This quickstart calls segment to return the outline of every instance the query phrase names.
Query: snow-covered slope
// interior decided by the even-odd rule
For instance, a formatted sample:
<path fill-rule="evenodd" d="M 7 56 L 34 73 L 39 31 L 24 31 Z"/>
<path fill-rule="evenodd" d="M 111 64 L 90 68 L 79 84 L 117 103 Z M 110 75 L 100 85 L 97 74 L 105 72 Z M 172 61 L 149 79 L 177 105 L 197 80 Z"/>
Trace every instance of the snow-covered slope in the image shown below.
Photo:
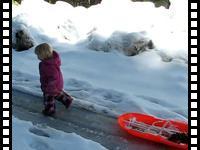
<path fill-rule="evenodd" d="M 14 117 L 13 118 L 13 146 L 13 150 L 45 150 L 43 149 L 49 150 L 53 150 L 57 149 L 62 150 L 91 150 L 106 150 L 106 148 L 105 148 L 99 144 L 90 140 L 84 138 L 74 133 L 67 133 L 60 131 L 54 129 L 43 125 L 33 125 L 32 123 L 25 121 L 20 120 Z"/>

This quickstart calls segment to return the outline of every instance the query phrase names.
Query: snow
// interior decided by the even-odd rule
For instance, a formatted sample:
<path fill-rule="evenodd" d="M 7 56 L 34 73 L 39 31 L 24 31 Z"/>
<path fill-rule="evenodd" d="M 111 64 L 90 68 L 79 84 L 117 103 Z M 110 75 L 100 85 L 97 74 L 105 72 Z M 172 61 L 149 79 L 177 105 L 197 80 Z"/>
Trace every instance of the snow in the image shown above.
<path fill-rule="evenodd" d="M 187 120 L 188 114 L 188 102 L 187 57 L 187 0 L 173 0 L 169 10 L 163 7 L 155 8 L 152 2 L 131 2 L 127 0 L 103 0 L 102 3 L 91 7 L 87 9 L 83 7 L 74 7 L 64 2 L 59 1 L 54 4 L 50 4 L 40 0 L 23 0 L 22 5 L 18 7 L 13 7 L 13 33 L 15 33 L 18 27 L 22 26 L 30 33 L 36 44 L 47 42 L 51 44 L 56 51 L 60 54 L 62 61 L 62 71 L 64 76 L 65 86 L 65 90 L 75 98 L 75 104 L 88 109 L 92 108 L 96 112 L 108 112 L 108 115 L 118 115 L 127 112 L 135 112 L 148 113 L 160 117 Z M 90 50 L 88 46 L 88 36 L 94 34 L 96 42 L 96 48 L 101 47 L 105 42 L 115 31 L 119 31 L 123 33 L 146 32 L 148 37 L 154 42 L 156 49 L 142 53 L 136 56 L 128 57 L 117 51 L 106 52 Z M 27 51 L 19 52 L 13 51 L 13 88 L 21 89 L 34 94 L 42 95 L 40 88 L 38 66 L 39 62 L 34 53 L 34 47 Z M 159 54 L 161 54 L 174 58 L 169 62 L 164 62 Z M 114 39 L 113 45 L 119 44 L 119 40 L 123 35 L 118 34 L 119 38 Z"/>
<path fill-rule="evenodd" d="M 72 150 L 70 149 L 77 150 L 106 150 L 106 148 L 105 148 L 99 144 L 90 140 L 84 138 L 74 133 L 67 133 L 57 130 L 54 129 L 44 125 L 38 124 L 34 125 L 30 122 L 19 120 L 18 118 L 14 117 L 12 118 L 13 126 L 13 135 L 12 133 L 13 139 L 13 150 L 34 150 L 32 149 L 39 150 L 45 149 L 48 150 L 52 150 L 56 149 L 63 150 Z"/>

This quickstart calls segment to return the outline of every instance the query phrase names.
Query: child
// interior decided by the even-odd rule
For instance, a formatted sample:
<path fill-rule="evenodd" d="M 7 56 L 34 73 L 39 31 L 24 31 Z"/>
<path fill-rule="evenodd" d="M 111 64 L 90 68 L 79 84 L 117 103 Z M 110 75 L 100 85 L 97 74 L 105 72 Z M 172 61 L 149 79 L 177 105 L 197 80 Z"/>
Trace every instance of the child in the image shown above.
<path fill-rule="evenodd" d="M 70 108 L 69 107 L 72 102 L 72 97 L 67 94 L 67 93 L 63 91 L 63 78 L 62 73 L 60 69 L 61 61 L 58 53 L 52 49 L 52 48 L 49 44 L 45 43 L 38 45 L 35 49 L 35 53 L 40 61 L 39 66 L 40 77 L 41 87 L 42 92 L 43 90 L 44 104 L 44 110 L 42 111 L 44 115 L 53 115 L 55 112 L 55 99 L 61 102 L 65 105 L 66 108 Z"/>

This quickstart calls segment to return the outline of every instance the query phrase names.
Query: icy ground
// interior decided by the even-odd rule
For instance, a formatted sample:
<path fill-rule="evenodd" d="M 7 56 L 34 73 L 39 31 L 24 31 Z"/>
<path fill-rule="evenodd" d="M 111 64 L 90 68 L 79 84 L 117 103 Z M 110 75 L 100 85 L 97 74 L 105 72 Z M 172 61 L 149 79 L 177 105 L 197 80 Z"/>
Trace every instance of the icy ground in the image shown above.
<path fill-rule="evenodd" d="M 44 144 L 51 148 L 52 143 L 47 139 L 52 139 L 51 137 L 55 137 L 53 134 L 48 138 L 48 134 L 49 130 L 42 130 L 50 127 L 57 130 L 61 130 L 67 133 L 75 133 L 79 135 L 83 138 L 89 139 L 98 143 L 110 150 L 133 150 L 137 149 L 146 150 L 168 150 L 168 149 L 172 150 L 171 148 L 161 144 L 149 141 L 134 137 L 127 133 L 122 130 L 117 123 L 117 118 L 113 117 L 110 117 L 105 114 L 101 114 L 90 111 L 80 107 L 76 105 L 67 110 L 59 103 L 57 103 L 57 115 L 53 117 L 46 117 L 41 114 L 42 104 L 42 97 L 36 96 L 16 90 L 13 90 L 13 115 L 22 120 L 31 121 L 33 124 L 32 128 L 33 128 L 32 132 L 37 135 L 44 136 L 48 141 L 35 142 L 35 150 L 46 150 Z M 65 150 L 81 150 L 76 148 L 78 147 L 76 146 L 73 147 L 73 144 L 69 146 L 67 142 L 65 144 L 64 142 L 60 144 L 66 145 Z M 13 146 L 14 148 L 18 138 L 20 139 L 18 134 L 14 134 L 15 143 L 14 141 Z M 25 145 L 29 144 L 29 140 L 25 140 Z M 84 139 L 82 145 L 80 142 L 80 146 L 85 145 Z M 64 140 L 64 139 L 59 138 L 55 141 Z M 13 131 L 15 132 L 15 127 Z M 55 133 L 56 135 L 60 133 Z M 70 140 L 70 142 L 74 142 Z M 12 123 L 15 124 L 15 122 Z"/>

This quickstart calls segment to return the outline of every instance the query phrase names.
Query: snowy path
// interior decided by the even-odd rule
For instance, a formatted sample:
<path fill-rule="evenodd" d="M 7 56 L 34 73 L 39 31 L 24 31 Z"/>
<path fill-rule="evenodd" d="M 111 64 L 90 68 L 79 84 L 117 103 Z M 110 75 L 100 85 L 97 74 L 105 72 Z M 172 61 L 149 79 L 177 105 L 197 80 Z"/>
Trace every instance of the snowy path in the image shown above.
<path fill-rule="evenodd" d="M 69 133 L 74 132 L 85 138 L 90 139 L 101 144 L 110 150 L 133 150 L 137 149 L 144 150 L 167 150 L 170 149 L 162 145 L 136 138 L 132 138 L 132 137 L 121 130 L 118 125 L 116 118 L 112 118 L 104 115 L 95 113 L 84 109 L 73 106 L 68 110 L 67 110 L 61 105 L 57 103 L 57 119 L 50 117 L 44 117 L 40 112 L 42 109 L 42 98 L 16 90 L 13 90 L 13 115 L 18 118 L 24 120 L 33 122 L 35 124 L 41 124 L 49 126 L 58 130 L 61 130 Z M 37 131 L 33 132 L 35 134 L 42 134 Z"/>

